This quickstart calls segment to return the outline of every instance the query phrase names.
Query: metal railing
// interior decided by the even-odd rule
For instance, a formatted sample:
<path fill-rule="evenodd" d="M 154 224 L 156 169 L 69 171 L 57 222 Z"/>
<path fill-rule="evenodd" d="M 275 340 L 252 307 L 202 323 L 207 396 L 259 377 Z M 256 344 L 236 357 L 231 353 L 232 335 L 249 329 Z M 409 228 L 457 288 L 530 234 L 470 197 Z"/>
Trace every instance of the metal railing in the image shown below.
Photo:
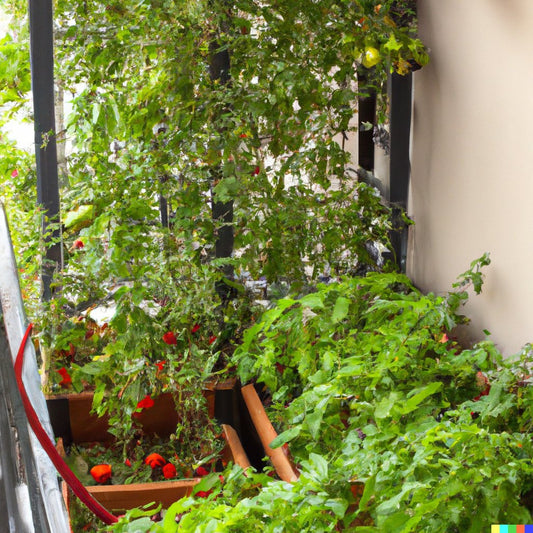
<path fill-rule="evenodd" d="M 0 326 L 0 498 L 0 532 L 27 533 L 67 533 L 71 530 L 59 485 L 56 470 L 28 425 L 27 419 L 16 383 L 13 365 L 27 325 L 19 283 L 16 263 L 4 208 L 0 204 L 0 302 L 3 322 Z M 35 351 L 32 343 L 26 343 L 23 379 L 30 400 L 43 426 L 52 439 L 53 434 L 44 396 L 42 392 Z"/>

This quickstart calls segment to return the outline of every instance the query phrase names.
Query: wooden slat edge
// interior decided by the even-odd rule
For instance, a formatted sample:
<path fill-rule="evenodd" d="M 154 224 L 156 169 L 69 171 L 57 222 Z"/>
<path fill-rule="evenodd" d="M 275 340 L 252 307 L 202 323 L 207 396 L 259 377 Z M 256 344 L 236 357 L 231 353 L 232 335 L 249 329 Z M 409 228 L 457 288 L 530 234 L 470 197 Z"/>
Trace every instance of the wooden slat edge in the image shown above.
<path fill-rule="evenodd" d="M 290 482 L 298 480 L 298 475 L 287 456 L 281 448 L 272 449 L 269 445 L 276 438 L 277 434 L 268 417 L 254 386 L 251 384 L 242 387 L 242 394 L 247 407 L 253 422 L 266 453 L 269 457 L 280 479 Z"/>
<path fill-rule="evenodd" d="M 227 424 L 222 424 L 223 434 L 232 454 L 234 463 L 240 466 L 244 471 L 251 466 L 250 462 L 237 433 L 233 427 Z"/>
<path fill-rule="evenodd" d="M 183 497 L 191 494 L 195 485 L 199 483 L 199 477 L 185 480 L 155 482 L 143 483 L 136 483 L 128 485 L 108 485 L 88 486 L 87 489 L 93 496 L 97 500 L 108 509 L 115 511 L 122 511 L 146 505 L 155 502 L 156 505 L 161 504 L 163 508 L 167 508 L 175 502 Z"/>

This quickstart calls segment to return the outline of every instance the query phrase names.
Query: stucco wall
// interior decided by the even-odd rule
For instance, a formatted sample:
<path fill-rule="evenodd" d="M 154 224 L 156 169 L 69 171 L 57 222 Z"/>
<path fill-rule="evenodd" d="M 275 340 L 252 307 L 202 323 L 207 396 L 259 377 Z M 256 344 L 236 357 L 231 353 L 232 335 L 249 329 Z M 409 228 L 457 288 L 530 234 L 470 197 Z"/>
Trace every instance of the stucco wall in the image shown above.
<path fill-rule="evenodd" d="M 474 338 L 485 338 L 481 330 L 488 329 L 492 334 L 492 338 L 506 354 L 516 353 L 527 342 L 533 341 L 533 0 L 419 0 L 420 36 L 431 49 L 431 63 L 414 75 L 414 97 L 411 198 L 409 211 L 415 222 L 410 235 L 408 273 L 419 287 L 427 291 L 446 292 L 457 275 L 466 270 L 470 261 L 489 251 L 493 262 L 486 270 L 486 282 L 482 296 L 472 296 L 465 312 L 473 319 L 468 334 Z"/>

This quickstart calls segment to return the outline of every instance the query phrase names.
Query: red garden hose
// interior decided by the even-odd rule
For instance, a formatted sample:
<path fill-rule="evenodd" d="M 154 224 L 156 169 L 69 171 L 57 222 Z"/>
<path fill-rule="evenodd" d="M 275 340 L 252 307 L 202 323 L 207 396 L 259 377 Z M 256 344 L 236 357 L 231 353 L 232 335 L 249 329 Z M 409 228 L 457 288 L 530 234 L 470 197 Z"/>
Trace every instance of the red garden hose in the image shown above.
<path fill-rule="evenodd" d="M 14 368 L 17 383 L 22 399 L 25 410 L 30 426 L 35 434 L 41 445 L 51 460 L 58 472 L 72 490 L 75 495 L 85 504 L 87 508 L 97 516 L 100 520 L 109 525 L 117 522 L 118 518 L 112 514 L 99 503 L 88 491 L 72 471 L 57 451 L 52 441 L 44 429 L 31 403 L 22 380 L 22 373 L 24 352 L 27 340 L 31 333 L 33 325 L 31 323 L 27 329 L 22 340 L 16 359 Z"/>

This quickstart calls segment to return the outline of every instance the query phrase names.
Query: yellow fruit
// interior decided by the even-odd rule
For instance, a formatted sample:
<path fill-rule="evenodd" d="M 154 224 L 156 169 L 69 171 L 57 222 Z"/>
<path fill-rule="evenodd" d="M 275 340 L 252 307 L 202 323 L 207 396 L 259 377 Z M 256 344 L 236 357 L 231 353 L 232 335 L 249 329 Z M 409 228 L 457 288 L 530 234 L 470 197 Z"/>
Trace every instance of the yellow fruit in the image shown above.
<path fill-rule="evenodd" d="M 377 64 L 381 61 L 381 57 L 379 52 L 376 48 L 368 46 L 370 47 L 366 47 L 363 55 L 362 64 L 367 68 L 371 68 Z"/>

